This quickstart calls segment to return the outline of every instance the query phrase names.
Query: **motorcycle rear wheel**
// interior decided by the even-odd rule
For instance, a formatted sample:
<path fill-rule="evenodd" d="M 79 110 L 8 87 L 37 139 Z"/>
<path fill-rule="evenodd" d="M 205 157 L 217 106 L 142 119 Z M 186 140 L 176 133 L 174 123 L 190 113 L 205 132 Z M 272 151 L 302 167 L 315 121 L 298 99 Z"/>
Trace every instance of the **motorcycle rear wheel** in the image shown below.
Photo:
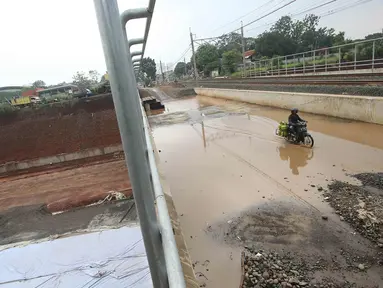
<path fill-rule="evenodd" d="M 304 138 L 303 144 L 307 147 L 312 148 L 314 145 L 314 140 L 312 136 L 310 135 L 306 135 Z"/>

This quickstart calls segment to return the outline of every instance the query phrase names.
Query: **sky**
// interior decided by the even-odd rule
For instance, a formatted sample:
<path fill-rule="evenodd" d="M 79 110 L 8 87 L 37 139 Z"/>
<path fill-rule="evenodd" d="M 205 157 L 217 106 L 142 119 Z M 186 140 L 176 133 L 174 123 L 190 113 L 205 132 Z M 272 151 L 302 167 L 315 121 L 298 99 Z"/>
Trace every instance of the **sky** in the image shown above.
<path fill-rule="evenodd" d="M 105 73 L 105 64 L 93 1 L 89 0 L 14 0 L 10 1 L 0 1 L 0 33 L 2 40 L 0 46 L 0 86 L 25 85 L 41 79 L 50 85 L 65 81 L 70 83 L 76 71 L 96 70 L 101 74 Z M 197 38 L 213 37 L 232 31 L 240 26 L 241 19 L 246 24 L 263 16 L 293 0 L 161 0 L 157 0 L 145 54 L 146 57 L 154 58 L 157 64 L 161 60 L 164 65 L 164 70 L 173 68 L 177 61 L 182 60 L 185 53 L 186 61 L 190 60 L 191 50 L 187 50 L 190 44 L 189 28 Z M 309 12 L 322 16 L 320 26 L 332 27 L 338 31 L 345 31 L 348 38 L 362 38 L 368 34 L 383 31 L 383 0 L 333 0 L 333 2 Z M 331 0 L 298 0 L 282 9 L 244 28 L 245 37 L 256 36 L 271 27 L 270 23 L 285 15 L 292 15 L 294 19 L 302 19 L 304 15 L 295 15 Z M 127 26 L 128 38 L 135 38 L 144 36 L 145 19 L 131 20 Z M 139 8 L 147 6 L 149 0 L 118 0 L 120 12 L 132 8 Z M 357 2 L 363 3 L 358 6 L 330 15 L 329 11 L 336 11 Z M 131 52 L 140 49 L 140 44 L 132 47 Z"/>

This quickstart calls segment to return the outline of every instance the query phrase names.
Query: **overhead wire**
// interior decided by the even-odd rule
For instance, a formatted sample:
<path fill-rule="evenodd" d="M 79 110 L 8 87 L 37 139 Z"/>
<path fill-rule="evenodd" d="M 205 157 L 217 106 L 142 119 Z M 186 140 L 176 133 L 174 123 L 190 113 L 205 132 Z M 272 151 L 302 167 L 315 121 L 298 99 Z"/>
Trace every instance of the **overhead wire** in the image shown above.
<path fill-rule="evenodd" d="M 291 15 L 291 17 L 295 17 L 306 13 L 312 11 L 330 4 L 335 2 L 339 0 L 330 0 L 332 1 L 328 1 L 315 6 L 306 6 L 303 11 L 296 13 Z M 247 32 L 263 27 L 269 26 L 273 24 L 279 22 L 277 21 L 273 21 L 273 22 L 258 26 L 247 30 L 246 32 Z"/>
<path fill-rule="evenodd" d="M 353 8 L 360 5 L 365 4 L 372 1 L 373 0 L 361 0 L 363 1 L 358 1 L 350 5 L 341 7 L 334 10 L 329 11 L 321 16 L 323 18 L 337 13 L 342 12 L 349 9 Z"/>
<path fill-rule="evenodd" d="M 292 4 L 298 0 L 293 0 L 289 2 L 266 14 L 248 23 L 244 25 L 240 28 L 233 31 L 233 32 L 238 30 L 242 28 L 244 28 L 262 19 L 280 10 Z"/>
<path fill-rule="evenodd" d="M 174 68 L 181 59 L 185 57 L 185 56 L 191 48 L 191 45 L 189 45 L 187 49 L 183 52 L 179 58 L 179 59 L 172 63 L 176 63 L 172 66 Z"/>
<path fill-rule="evenodd" d="M 247 23 L 241 27 L 228 32 L 216 37 L 213 37 L 201 39 L 196 39 L 197 41 L 199 40 L 203 40 L 220 38 L 220 37 L 228 35 L 232 33 L 250 25 L 272 14 L 292 4 L 298 0 L 291 0 L 291 1 L 283 5 L 260 17 L 248 23 Z M 285 0 L 281 1 L 283 2 Z"/>
<path fill-rule="evenodd" d="M 218 28 L 217 28 L 210 32 L 214 32 L 219 30 L 223 28 L 228 26 L 229 25 L 237 22 L 238 21 L 251 14 L 258 10 L 259 10 L 265 7 L 275 1 L 276 0 L 270 0 L 264 4 L 239 17 L 232 21 L 223 25 Z"/>
<path fill-rule="evenodd" d="M 319 12 L 323 14 L 318 14 L 318 16 L 322 17 L 322 18 L 333 14 L 338 13 L 362 4 L 372 1 L 373 0 L 358 0 L 357 2 L 350 5 L 350 2 L 346 5 L 334 7 L 333 10 L 328 11 L 324 12 Z M 337 2 L 336 4 L 340 4 L 338 1 L 340 0 L 332 0 L 321 4 L 314 7 L 311 7 L 301 12 L 296 13 L 291 15 L 292 19 L 293 18 L 311 11 L 322 8 L 330 4 Z M 258 26 L 247 30 L 246 32 L 252 31 L 260 28 L 269 26 L 278 22 L 279 21 L 275 21 L 269 23 Z"/>

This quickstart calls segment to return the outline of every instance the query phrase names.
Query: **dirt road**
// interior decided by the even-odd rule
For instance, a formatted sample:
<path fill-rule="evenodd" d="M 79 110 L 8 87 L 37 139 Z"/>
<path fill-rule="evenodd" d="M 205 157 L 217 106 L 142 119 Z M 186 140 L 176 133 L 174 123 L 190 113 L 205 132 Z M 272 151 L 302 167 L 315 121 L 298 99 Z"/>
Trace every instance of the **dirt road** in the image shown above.
<path fill-rule="evenodd" d="M 124 160 L 113 159 L 115 160 L 106 160 L 77 167 L 66 167 L 62 168 L 58 167 L 54 169 L 27 174 L 18 175 L 0 178 L 0 212 L 11 208 L 32 205 L 37 205 L 46 204 L 51 212 L 55 212 L 86 205 L 96 202 L 105 197 L 112 191 L 119 191 L 124 193 L 128 196 L 132 195 L 131 186 Z"/>
<path fill-rule="evenodd" d="M 382 126 L 301 113 L 301 117 L 309 121 L 309 128 L 315 140 L 315 148 L 311 149 L 289 144 L 273 135 L 278 122 L 287 118 L 288 111 L 204 97 L 196 97 L 174 100 L 162 96 L 167 113 L 150 117 L 156 145 L 160 152 L 161 161 L 177 209 L 199 280 L 208 287 L 239 287 L 241 273 L 240 254 L 246 248 L 284 253 L 291 252 L 297 259 L 308 262 L 323 260 L 322 268 L 314 273 L 318 286 L 329 278 L 338 287 L 350 287 L 343 283 L 355 283 L 356 287 L 381 287 L 383 268 L 378 264 L 381 250 L 373 243 L 361 236 L 346 221 L 341 221 L 339 216 L 324 199 L 323 193 L 327 190 L 327 185 L 334 179 L 355 184 L 360 183 L 349 174 L 383 170 L 383 130 Z M 368 268 L 361 270 L 357 268 L 360 264 Z M 204 133 L 200 122 L 204 121 Z"/>

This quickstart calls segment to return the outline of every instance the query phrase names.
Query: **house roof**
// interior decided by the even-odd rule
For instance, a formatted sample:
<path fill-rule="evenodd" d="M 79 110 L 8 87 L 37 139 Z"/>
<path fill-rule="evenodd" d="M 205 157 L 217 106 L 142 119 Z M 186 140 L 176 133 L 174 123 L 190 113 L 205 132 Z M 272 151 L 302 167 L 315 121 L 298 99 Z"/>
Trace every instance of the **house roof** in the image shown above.
<path fill-rule="evenodd" d="M 255 50 L 248 50 L 247 52 L 246 50 L 244 54 L 245 58 L 248 58 L 255 54 Z"/>
<path fill-rule="evenodd" d="M 63 89 L 74 88 L 78 88 L 78 86 L 77 85 L 69 84 L 65 84 L 67 85 L 56 86 L 49 88 L 37 91 L 41 93 L 52 91 L 54 91 L 58 89 L 62 89 L 65 88 Z"/>

